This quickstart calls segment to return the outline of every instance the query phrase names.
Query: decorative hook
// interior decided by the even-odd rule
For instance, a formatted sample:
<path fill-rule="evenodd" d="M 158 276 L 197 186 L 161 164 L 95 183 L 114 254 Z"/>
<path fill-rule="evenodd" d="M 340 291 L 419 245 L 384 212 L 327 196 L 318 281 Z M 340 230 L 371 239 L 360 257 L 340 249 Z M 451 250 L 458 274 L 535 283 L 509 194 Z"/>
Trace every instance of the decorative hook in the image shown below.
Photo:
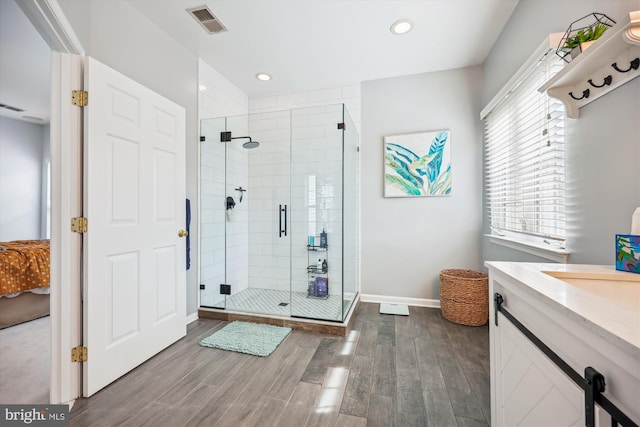
<path fill-rule="evenodd" d="M 600 85 L 596 85 L 590 78 L 588 81 L 589 84 L 595 88 L 600 88 L 606 86 L 611 85 L 612 81 L 612 77 L 613 76 L 609 75 L 605 77 L 602 84 Z"/>
<path fill-rule="evenodd" d="M 579 98 L 573 95 L 573 92 L 569 92 L 569 95 L 575 100 L 587 99 L 588 98 L 590 94 L 590 90 L 589 89 L 585 89 L 583 92 L 582 97 L 579 97 Z"/>
<path fill-rule="evenodd" d="M 626 73 L 632 70 L 638 70 L 639 67 L 640 69 L 640 57 L 638 57 L 630 61 L 630 65 L 628 69 L 624 70 L 620 69 L 617 65 L 617 63 L 613 63 L 612 66 L 615 70 L 622 73 Z"/>

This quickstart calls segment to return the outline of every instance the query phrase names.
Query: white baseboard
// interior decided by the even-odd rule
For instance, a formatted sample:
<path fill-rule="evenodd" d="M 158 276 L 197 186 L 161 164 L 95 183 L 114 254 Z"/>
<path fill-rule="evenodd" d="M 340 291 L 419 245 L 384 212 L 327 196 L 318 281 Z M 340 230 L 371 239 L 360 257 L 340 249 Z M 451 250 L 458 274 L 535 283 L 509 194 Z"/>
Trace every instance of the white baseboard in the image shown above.
<path fill-rule="evenodd" d="M 186 318 L 186 323 L 187 325 L 199 319 L 198 314 L 199 313 L 195 312 L 190 315 L 189 314 Z"/>
<path fill-rule="evenodd" d="M 406 304 L 412 306 L 426 307 L 433 308 L 440 308 L 440 301 L 435 299 L 427 299 L 417 298 L 401 297 L 378 295 L 365 294 L 361 294 L 359 299 L 363 302 L 379 303 L 402 304 Z"/>

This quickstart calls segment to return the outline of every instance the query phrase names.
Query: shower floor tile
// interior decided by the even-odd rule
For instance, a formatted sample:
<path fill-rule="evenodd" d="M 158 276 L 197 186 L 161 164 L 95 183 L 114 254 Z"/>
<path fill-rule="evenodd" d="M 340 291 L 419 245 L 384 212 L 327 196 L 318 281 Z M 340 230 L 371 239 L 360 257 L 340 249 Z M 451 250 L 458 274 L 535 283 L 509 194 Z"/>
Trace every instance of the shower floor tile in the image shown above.
<path fill-rule="evenodd" d="M 267 314 L 282 316 L 296 316 L 327 320 L 342 320 L 342 300 L 340 296 L 336 295 L 330 295 L 328 299 L 315 299 L 307 298 L 307 294 L 303 292 L 294 292 L 264 289 L 248 288 L 226 298 L 226 309 L 234 311 Z M 280 305 L 285 302 L 288 305 Z"/>

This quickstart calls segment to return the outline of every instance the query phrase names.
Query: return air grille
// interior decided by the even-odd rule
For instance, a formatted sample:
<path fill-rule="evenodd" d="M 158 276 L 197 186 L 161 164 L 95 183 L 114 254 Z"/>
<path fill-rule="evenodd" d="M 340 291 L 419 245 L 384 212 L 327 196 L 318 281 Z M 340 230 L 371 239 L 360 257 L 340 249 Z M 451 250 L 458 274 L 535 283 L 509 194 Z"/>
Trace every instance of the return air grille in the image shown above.
<path fill-rule="evenodd" d="M 227 31 L 227 29 L 213 13 L 206 6 L 202 6 L 197 8 L 187 9 L 187 10 L 202 27 L 206 30 L 208 34 L 215 34 Z"/>

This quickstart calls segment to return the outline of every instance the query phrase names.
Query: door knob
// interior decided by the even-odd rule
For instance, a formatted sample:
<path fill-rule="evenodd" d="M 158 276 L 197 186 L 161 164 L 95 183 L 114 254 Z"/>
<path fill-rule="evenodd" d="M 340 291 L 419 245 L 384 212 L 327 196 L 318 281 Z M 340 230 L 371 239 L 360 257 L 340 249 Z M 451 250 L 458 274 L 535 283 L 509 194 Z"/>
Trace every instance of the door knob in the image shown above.
<path fill-rule="evenodd" d="M 188 235 L 188 231 L 187 231 L 183 229 L 181 229 L 180 231 L 179 229 L 178 236 L 180 237 L 184 237 Z"/>

